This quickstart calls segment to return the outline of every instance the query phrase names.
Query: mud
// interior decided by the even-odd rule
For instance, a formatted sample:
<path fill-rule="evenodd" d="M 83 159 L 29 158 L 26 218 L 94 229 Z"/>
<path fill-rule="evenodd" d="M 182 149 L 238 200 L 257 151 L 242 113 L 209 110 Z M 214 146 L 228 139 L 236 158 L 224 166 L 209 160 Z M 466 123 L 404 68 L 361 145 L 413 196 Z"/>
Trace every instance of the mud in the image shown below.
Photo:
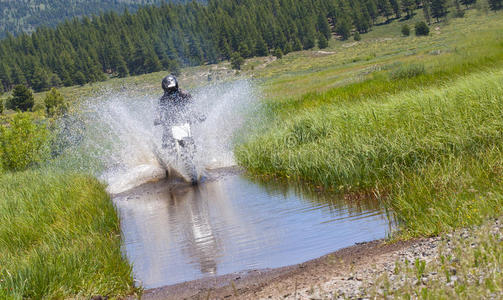
<path fill-rule="evenodd" d="M 273 269 L 253 270 L 220 276 L 210 279 L 197 280 L 155 289 L 146 290 L 141 299 L 281 299 L 285 298 L 298 299 L 309 299 L 305 291 L 316 288 L 336 277 L 359 281 L 365 280 L 368 278 L 352 278 L 352 276 L 360 270 L 367 270 L 373 265 L 386 262 L 391 259 L 392 255 L 404 249 L 423 243 L 424 239 L 404 241 L 392 243 L 387 243 L 383 240 L 379 240 L 355 245 L 351 247 L 345 248 L 319 258 L 295 265 Z"/>

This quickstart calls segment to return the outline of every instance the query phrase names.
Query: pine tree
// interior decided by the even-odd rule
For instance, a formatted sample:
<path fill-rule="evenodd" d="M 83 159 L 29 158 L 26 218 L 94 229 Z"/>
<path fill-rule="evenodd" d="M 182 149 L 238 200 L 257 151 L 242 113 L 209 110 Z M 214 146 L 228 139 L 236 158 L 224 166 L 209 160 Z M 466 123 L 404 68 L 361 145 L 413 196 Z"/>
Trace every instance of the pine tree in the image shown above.
<path fill-rule="evenodd" d="M 461 0 L 461 2 L 460 0 L 461 4 L 465 5 L 467 9 L 477 1 L 475 0 Z"/>
<path fill-rule="evenodd" d="M 388 20 L 392 13 L 392 7 L 389 1 L 390 0 L 378 0 L 377 3 L 378 10 L 382 16 L 384 16 L 388 22 Z"/>
<path fill-rule="evenodd" d="M 317 30 L 323 34 L 326 40 L 329 40 L 331 36 L 331 32 L 329 24 L 326 16 L 325 15 L 320 13 L 319 15 L 318 13 L 317 26 Z"/>
<path fill-rule="evenodd" d="M 268 53 L 267 45 L 265 41 L 262 37 L 259 37 L 256 44 L 256 48 L 255 51 L 256 55 L 261 56 L 266 56 Z"/>
<path fill-rule="evenodd" d="M 22 85 L 16 85 L 13 90 L 12 95 L 12 97 L 10 101 L 10 108 L 14 110 L 27 111 L 31 110 L 33 108 L 34 104 L 34 98 L 32 93 L 26 86 Z"/>
<path fill-rule="evenodd" d="M 61 74 L 62 81 L 64 86 L 69 87 L 67 86 L 71 86 L 75 83 L 74 82 L 72 78 L 66 70 L 63 70 Z"/>
<path fill-rule="evenodd" d="M 431 14 L 439 23 L 440 18 L 444 17 L 447 13 L 447 11 L 446 4 L 447 6 L 446 0 L 431 0 Z"/>
<path fill-rule="evenodd" d="M 63 85 L 63 84 L 60 78 L 57 74 L 51 74 L 50 77 L 50 86 L 53 87 L 59 87 Z"/>
<path fill-rule="evenodd" d="M 366 8 L 369 15 L 372 20 L 373 25 L 374 24 L 377 18 L 378 14 L 377 5 L 375 1 L 376 0 L 366 0 Z"/>
<path fill-rule="evenodd" d="M 68 109 L 68 105 L 61 93 L 57 90 L 57 89 L 53 88 L 46 94 L 44 101 L 46 113 L 47 116 L 50 117 L 60 116 L 66 113 Z"/>
<path fill-rule="evenodd" d="M 453 0 L 454 7 L 455 9 L 454 16 L 458 18 L 460 18 L 464 17 L 465 13 L 461 7 L 461 5 L 460 0 Z"/>
<path fill-rule="evenodd" d="M 238 51 L 239 52 L 241 57 L 246 58 L 250 57 L 250 51 L 246 43 L 245 42 L 241 42 L 239 46 Z"/>
<path fill-rule="evenodd" d="M 402 0 L 401 3 L 402 3 L 402 7 L 403 11 L 407 14 L 407 19 L 411 19 L 410 18 L 415 7 L 415 1 L 411 0 Z"/>
<path fill-rule="evenodd" d="M 74 76 L 73 81 L 77 84 L 83 86 L 86 82 L 86 78 L 82 71 L 78 71 Z"/>
<path fill-rule="evenodd" d="M 118 63 L 117 70 L 118 76 L 121 78 L 128 77 L 129 75 L 129 71 L 126 63 L 122 58 Z"/>
<path fill-rule="evenodd" d="M 239 70 L 240 70 L 243 63 L 244 63 L 244 59 L 240 54 L 239 52 L 234 52 L 231 56 L 231 65 L 232 69 Z"/>
<path fill-rule="evenodd" d="M 293 42 L 292 47 L 293 51 L 298 51 L 302 50 L 302 44 L 299 38 L 297 37 L 296 37 Z"/>
<path fill-rule="evenodd" d="M 12 73 L 11 77 L 12 79 L 12 83 L 18 85 L 26 85 L 27 83 L 26 79 L 20 67 L 19 67 L 16 63 L 12 69 Z"/>
<path fill-rule="evenodd" d="M 430 14 L 431 8 L 431 4 L 430 0 L 422 0 L 423 2 L 423 11 L 424 17 L 428 24 L 431 24 L 431 12 Z"/>
<path fill-rule="evenodd" d="M 337 23 L 335 27 L 335 32 L 340 36 L 342 40 L 346 40 L 349 39 L 351 27 L 350 29 L 350 24 L 346 18 L 341 18 Z"/>
<path fill-rule="evenodd" d="M 2 88 L 6 91 L 10 90 L 12 83 L 11 76 L 11 72 L 7 65 L 4 63 L 0 63 L 0 85 L 4 87 Z"/>
<path fill-rule="evenodd" d="M 328 41 L 323 33 L 320 32 L 318 35 L 318 48 L 320 49 L 324 49 L 328 47 Z"/>
<path fill-rule="evenodd" d="M 503 8 L 503 0 L 488 0 L 489 8 L 494 11 L 499 10 Z"/>
<path fill-rule="evenodd" d="M 37 92 L 44 91 L 48 89 L 49 87 L 49 77 L 46 71 L 42 69 L 43 68 L 37 66 L 34 71 L 30 85 Z"/>
<path fill-rule="evenodd" d="M 398 18 L 397 19 L 401 17 L 401 4 L 400 0 L 390 0 L 390 3 L 396 18 Z"/>
<path fill-rule="evenodd" d="M 273 55 L 278 59 L 282 59 L 283 55 L 283 50 L 282 52 L 281 48 L 276 48 L 274 51 Z"/>

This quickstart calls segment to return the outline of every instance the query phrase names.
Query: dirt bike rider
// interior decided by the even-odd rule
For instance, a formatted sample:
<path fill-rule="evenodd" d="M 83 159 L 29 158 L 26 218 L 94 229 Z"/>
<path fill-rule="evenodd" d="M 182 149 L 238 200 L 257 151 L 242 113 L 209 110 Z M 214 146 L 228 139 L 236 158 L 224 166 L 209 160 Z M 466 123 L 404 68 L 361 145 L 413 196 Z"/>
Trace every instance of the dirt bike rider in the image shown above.
<path fill-rule="evenodd" d="M 164 148 L 174 149 L 174 140 L 171 132 L 170 127 L 178 123 L 182 123 L 188 119 L 189 111 L 189 104 L 191 103 L 192 97 L 190 94 L 180 89 L 177 79 L 174 75 L 167 75 L 162 81 L 162 87 L 164 91 L 163 95 L 159 100 L 159 113 L 158 117 L 154 122 L 155 125 L 163 125 L 162 146 Z"/>

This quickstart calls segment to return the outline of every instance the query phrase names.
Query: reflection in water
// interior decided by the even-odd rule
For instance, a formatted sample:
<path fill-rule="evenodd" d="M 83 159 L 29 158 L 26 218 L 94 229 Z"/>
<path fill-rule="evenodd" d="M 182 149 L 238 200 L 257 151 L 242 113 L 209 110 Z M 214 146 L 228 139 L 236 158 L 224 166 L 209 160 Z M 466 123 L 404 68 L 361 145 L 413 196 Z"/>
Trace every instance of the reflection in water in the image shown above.
<path fill-rule="evenodd" d="M 371 200 L 348 202 L 331 196 L 314 193 L 308 194 L 299 189 L 253 183 L 240 176 L 235 175 L 194 187 L 174 187 L 165 181 L 146 185 L 114 199 L 120 213 L 125 252 L 132 263 L 135 277 L 148 289 L 208 276 L 221 275 L 244 270 L 285 266 L 302 262 L 355 243 L 384 237 L 388 228 L 388 222 L 379 204 Z"/>

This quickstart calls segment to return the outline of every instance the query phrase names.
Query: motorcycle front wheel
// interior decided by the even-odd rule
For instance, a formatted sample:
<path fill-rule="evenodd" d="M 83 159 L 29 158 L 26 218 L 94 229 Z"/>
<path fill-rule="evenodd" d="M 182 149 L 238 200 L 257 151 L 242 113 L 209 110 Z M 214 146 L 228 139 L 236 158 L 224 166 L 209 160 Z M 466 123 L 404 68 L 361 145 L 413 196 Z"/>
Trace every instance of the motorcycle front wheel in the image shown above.
<path fill-rule="evenodd" d="M 197 184 L 198 178 L 197 169 L 195 165 L 194 160 L 196 149 L 194 140 L 190 138 L 190 139 L 183 139 L 183 145 L 181 148 L 181 154 L 185 173 L 192 184 Z"/>

